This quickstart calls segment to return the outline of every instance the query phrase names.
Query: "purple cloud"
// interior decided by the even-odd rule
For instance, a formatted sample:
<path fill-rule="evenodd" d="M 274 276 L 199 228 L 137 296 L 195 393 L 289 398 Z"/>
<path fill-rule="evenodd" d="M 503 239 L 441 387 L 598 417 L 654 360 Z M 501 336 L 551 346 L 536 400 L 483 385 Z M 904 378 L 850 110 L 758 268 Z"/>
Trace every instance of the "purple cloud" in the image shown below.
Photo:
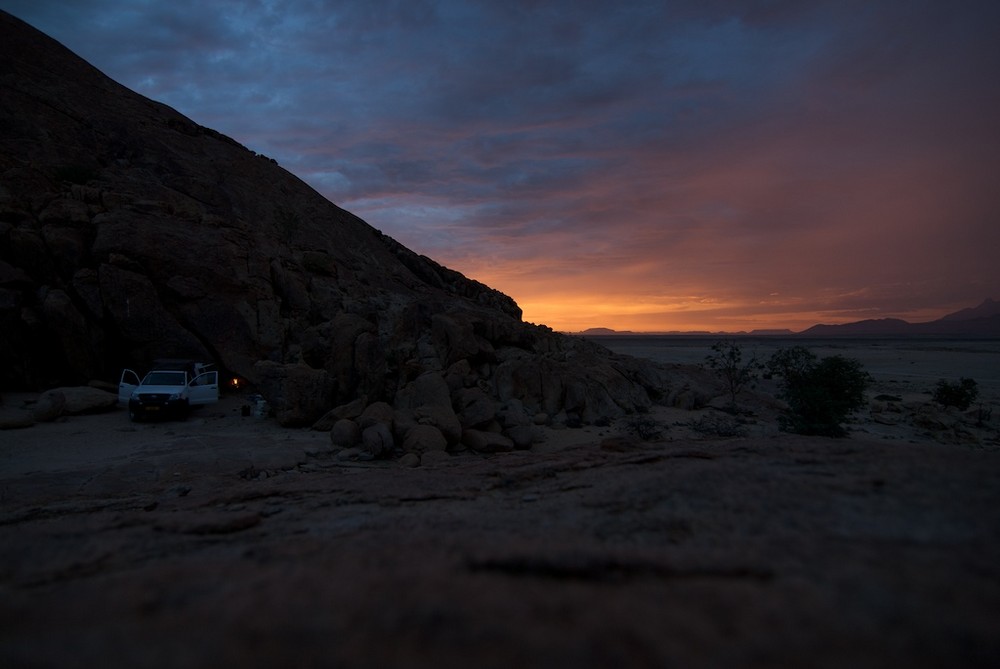
<path fill-rule="evenodd" d="M 1000 247 L 1000 199 L 992 182 L 1000 147 L 1000 53 L 993 43 L 1000 12 L 995 3 L 785 2 L 555 2 L 381 1 L 272 3 L 0 0 L 0 6 L 55 37 L 117 80 L 277 160 L 333 200 L 409 246 L 513 295 L 530 319 L 566 329 L 603 325 L 626 328 L 807 326 L 819 318 L 849 321 L 860 314 L 924 318 L 1000 294 L 993 249 Z"/>

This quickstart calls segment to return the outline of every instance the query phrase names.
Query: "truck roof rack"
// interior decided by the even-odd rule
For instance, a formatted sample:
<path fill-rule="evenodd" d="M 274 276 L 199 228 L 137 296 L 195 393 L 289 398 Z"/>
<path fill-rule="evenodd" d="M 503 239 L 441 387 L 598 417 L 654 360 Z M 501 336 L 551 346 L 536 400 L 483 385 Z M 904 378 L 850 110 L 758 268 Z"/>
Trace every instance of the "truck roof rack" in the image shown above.
<path fill-rule="evenodd" d="M 158 359 L 153 361 L 151 368 L 151 370 L 166 370 L 189 371 L 194 367 L 195 361 L 188 359 Z"/>

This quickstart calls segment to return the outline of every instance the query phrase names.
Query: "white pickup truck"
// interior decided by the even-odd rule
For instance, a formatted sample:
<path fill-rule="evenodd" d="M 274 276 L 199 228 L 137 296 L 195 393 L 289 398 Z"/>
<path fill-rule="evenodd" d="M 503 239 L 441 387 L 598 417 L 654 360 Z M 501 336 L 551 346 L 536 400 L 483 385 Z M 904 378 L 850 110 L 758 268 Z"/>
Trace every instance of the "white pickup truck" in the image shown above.
<path fill-rule="evenodd" d="M 207 369 L 213 365 L 180 361 L 169 361 L 157 364 L 141 380 L 136 372 L 130 369 L 123 370 L 119 385 L 118 396 L 119 404 L 128 405 L 129 417 L 133 422 L 157 415 L 184 417 L 192 406 L 211 404 L 219 400 L 218 372 Z"/>

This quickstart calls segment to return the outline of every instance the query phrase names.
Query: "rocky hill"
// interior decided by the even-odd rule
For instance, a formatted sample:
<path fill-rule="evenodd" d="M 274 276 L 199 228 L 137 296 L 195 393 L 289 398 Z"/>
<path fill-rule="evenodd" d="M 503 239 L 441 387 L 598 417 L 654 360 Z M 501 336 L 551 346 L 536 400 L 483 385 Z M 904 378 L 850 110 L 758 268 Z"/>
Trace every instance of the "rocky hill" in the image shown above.
<path fill-rule="evenodd" d="M 157 357 L 190 357 L 214 361 L 226 373 L 245 379 L 265 396 L 283 425 L 307 425 L 339 406 L 331 418 L 353 419 L 373 404 L 396 411 L 396 438 L 406 438 L 399 425 L 431 425 L 454 447 L 469 428 L 508 435 L 511 427 L 551 420 L 593 422 L 641 409 L 666 388 L 661 372 L 635 360 L 616 357 L 596 345 L 523 322 L 513 299 L 413 252 L 332 203 L 271 160 L 165 106 L 124 88 L 54 41 L 10 15 L 0 12 L 0 389 L 35 389 L 100 379 L 115 382 L 122 366 L 142 369 Z"/>

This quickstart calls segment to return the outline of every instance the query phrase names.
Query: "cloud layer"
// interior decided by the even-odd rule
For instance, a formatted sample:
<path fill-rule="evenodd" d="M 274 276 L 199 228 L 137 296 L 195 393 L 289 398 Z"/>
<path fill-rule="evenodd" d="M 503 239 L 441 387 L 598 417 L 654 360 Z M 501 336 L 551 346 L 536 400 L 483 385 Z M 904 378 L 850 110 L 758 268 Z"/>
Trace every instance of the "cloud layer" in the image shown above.
<path fill-rule="evenodd" d="M 891 316 L 924 321 L 1000 293 L 1000 189 L 995 185 L 1000 153 L 1000 4 L 986 1 L 915 2 L 580 2 L 420 0 L 300 1 L 0 0 L 1 7 L 51 35 L 117 80 L 273 158 L 331 199 L 412 248 L 509 294 L 522 305 L 526 319 L 569 331 L 599 326 L 633 330 L 803 328 L 812 324 Z"/>

